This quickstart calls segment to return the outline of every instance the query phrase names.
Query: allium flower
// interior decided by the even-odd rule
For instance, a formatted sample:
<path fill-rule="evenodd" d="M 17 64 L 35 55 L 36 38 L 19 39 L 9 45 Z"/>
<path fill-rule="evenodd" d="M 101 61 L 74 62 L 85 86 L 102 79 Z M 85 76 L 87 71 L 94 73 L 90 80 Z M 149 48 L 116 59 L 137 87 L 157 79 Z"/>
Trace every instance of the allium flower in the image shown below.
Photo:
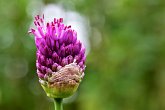
<path fill-rule="evenodd" d="M 73 94 L 77 89 L 84 75 L 85 65 L 85 58 L 86 60 L 85 52 L 85 48 L 82 44 L 77 38 L 77 34 L 75 30 L 71 29 L 71 26 L 66 26 L 63 24 L 63 20 L 62 18 L 58 19 L 54 18 L 54 21 L 46 23 L 45 24 L 44 18 L 44 14 L 41 18 L 38 14 L 35 18 L 35 19 L 34 23 L 37 28 L 38 29 L 30 29 L 29 33 L 32 33 L 35 37 L 35 42 L 37 50 L 36 53 L 37 58 L 36 62 L 37 72 L 39 78 L 39 82 L 40 82 L 47 95 L 47 96 L 55 98 L 64 98 L 69 96 Z"/>

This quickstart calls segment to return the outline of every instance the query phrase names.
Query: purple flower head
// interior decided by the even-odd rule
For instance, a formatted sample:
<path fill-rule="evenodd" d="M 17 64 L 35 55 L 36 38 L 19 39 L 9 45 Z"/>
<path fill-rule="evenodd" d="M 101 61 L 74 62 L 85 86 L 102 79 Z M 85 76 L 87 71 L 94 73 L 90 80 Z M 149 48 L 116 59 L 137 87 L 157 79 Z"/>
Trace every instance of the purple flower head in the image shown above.
<path fill-rule="evenodd" d="M 43 81 L 46 81 L 46 83 L 53 83 L 57 82 L 63 84 L 70 81 L 70 79 L 74 80 L 76 83 L 76 78 L 80 79 L 79 80 L 83 77 L 85 68 L 85 58 L 86 60 L 85 52 L 85 48 L 82 44 L 77 38 L 77 34 L 75 30 L 71 29 L 71 26 L 66 26 L 63 24 L 63 20 L 62 18 L 56 19 L 56 18 L 51 22 L 45 23 L 44 18 L 44 14 L 41 18 L 38 14 L 35 18 L 34 23 L 36 27 L 36 29 L 30 29 L 29 33 L 32 33 L 35 37 L 35 42 L 37 50 L 36 53 L 37 59 L 36 61 L 37 73 L 40 80 L 40 83 L 43 83 Z M 79 75 L 79 77 L 74 78 L 73 72 L 75 75 Z M 65 75 L 61 76 L 63 73 L 67 73 Z M 59 81 L 63 80 L 63 82 L 62 83 Z M 61 75 L 58 77 L 56 76 Z M 76 71 L 77 73 L 74 72 Z"/>
<path fill-rule="evenodd" d="M 72 63 L 76 63 L 80 68 L 82 72 L 84 72 L 85 66 L 85 60 L 86 58 L 85 53 L 85 49 L 81 42 L 77 39 L 77 34 L 75 30 L 71 29 L 71 26 L 66 26 L 63 24 L 63 20 L 62 18 L 58 19 L 54 18 L 54 21 L 46 23 L 44 21 L 44 14 L 41 18 L 38 14 L 35 18 L 35 19 L 34 23 L 37 28 L 38 29 L 31 29 L 29 32 L 33 34 L 35 37 L 35 42 L 37 49 L 37 58 L 36 63 L 37 69 L 37 73 L 39 77 L 39 78 L 43 79 L 47 74 L 53 74 L 53 72 L 57 72 L 59 69 L 60 68 Z"/>

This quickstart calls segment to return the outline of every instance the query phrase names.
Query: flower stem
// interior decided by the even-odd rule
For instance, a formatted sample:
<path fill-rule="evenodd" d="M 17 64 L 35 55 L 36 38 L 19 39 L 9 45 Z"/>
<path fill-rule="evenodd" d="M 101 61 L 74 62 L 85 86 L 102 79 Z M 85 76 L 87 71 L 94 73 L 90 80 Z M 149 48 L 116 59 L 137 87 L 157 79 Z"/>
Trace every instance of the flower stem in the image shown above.
<path fill-rule="evenodd" d="M 54 104 L 55 110 L 63 110 L 62 101 L 64 99 L 60 98 L 55 98 L 54 100 Z"/>

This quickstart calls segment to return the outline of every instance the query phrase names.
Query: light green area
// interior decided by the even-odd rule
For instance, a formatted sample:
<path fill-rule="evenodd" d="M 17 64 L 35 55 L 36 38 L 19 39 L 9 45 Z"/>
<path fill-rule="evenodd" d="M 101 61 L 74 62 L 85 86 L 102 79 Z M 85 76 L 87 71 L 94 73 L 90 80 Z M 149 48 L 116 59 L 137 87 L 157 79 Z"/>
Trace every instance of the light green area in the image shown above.
<path fill-rule="evenodd" d="M 61 4 L 65 4 L 66 10 L 75 10 L 86 17 L 90 26 L 90 38 L 91 48 L 87 58 L 85 76 L 81 83 L 77 93 L 73 98 L 72 102 L 64 104 L 64 110 L 165 110 L 165 32 L 165 0 L 60 0 Z M 35 51 L 36 51 L 33 37 L 28 36 L 27 32 L 32 21 L 33 20 L 29 14 L 31 14 L 35 7 L 39 7 L 43 4 L 37 2 L 41 0 L 0 0 L 0 110 L 54 110 L 53 101 L 49 100 L 39 83 L 36 73 L 35 63 L 36 57 Z M 59 0 L 44 0 L 44 4 L 52 3 L 56 4 Z"/>
<path fill-rule="evenodd" d="M 78 84 L 74 86 L 65 85 L 65 86 L 66 87 L 62 86 L 60 88 L 56 86 L 44 85 L 41 84 L 42 87 L 46 93 L 48 97 L 55 98 L 66 98 L 74 94 L 76 91 L 78 87 Z"/>

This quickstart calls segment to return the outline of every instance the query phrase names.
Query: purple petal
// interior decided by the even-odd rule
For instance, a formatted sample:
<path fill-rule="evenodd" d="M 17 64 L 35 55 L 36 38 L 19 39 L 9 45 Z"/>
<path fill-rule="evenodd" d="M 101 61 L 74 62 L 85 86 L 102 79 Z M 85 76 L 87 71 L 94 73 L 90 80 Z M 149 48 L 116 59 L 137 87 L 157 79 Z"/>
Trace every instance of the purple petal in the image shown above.
<path fill-rule="evenodd" d="M 52 46 L 52 42 L 50 41 L 52 41 L 50 37 L 47 36 L 45 39 L 45 41 L 49 48 L 53 47 Z"/>
<path fill-rule="evenodd" d="M 73 30 L 73 44 L 76 43 L 77 39 L 77 35 L 76 31 Z"/>
<path fill-rule="evenodd" d="M 81 48 L 81 44 L 78 40 L 78 43 L 77 41 L 73 48 L 74 55 L 76 55 L 80 52 Z"/>
<path fill-rule="evenodd" d="M 57 68 L 57 72 L 58 71 L 63 67 L 59 65 Z"/>
<path fill-rule="evenodd" d="M 60 49 L 58 51 L 58 55 L 63 58 L 65 55 L 65 48 L 63 44 Z"/>
<path fill-rule="evenodd" d="M 84 62 L 80 62 L 78 65 L 81 67 L 83 67 L 84 64 L 82 63 Z"/>
<path fill-rule="evenodd" d="M 45 46 L 42 52 L 42 54 L 46 56 L 47 57 L 51 57 L 52 56 L 52 52 L 50 48 L 47 47 L 49 46 Z"/>
<path fill-rule="evenodd" d="M 51 66 L 53 63 L 52 59 L 48 58 L 50 59 L 46 59 L 46 65 L 47 67 L 51 67 Z"/>
<path fill-rule="evenodd" d="M 42 79 L 44 78 L 44 74 L 43 74 L 39 72 L 37 72 L 38 77 Z"/>
<path fill-rule="evenodd" d="M 56 44 L 55 47 L 57 51 L 59 48 L 59 43 L 57 39 L 55 43 Z"/>
<path fill-rule="evenodd" d="M 40 34 L 42 37 L 43 39 L 44 37 L 45 36 L 43 31 L 41 27 L 38 27 L 38 30 Z"/>
<path fill-rule="evenodd" d="M 66 41 L 65 42 L 67 46 L 69 44 L 72 43 L 73 39 L 73 35 L 72 30 L 68 30 L 67 34 L 66 35 Z"/>
<path fill-rule="evenodd" d="M 52 55 L 52 58 L 54 62 L 58 62 L 59 58 L 59 57 L 55 51 Z"/>
<path fill-rule="evenodd" d="M 76 60 L 76 63 L 79 63 L 81 58 L 79 57 L 81 56 L 77 55 L 73 58 Z"/>
<path fill-rule="evenodd" d="M 61 64 L 63 66 L 64 66 L 68 64 L 68 59 L 67 58 L 63 58 Z"/>
<path fill-rule="evenodd" d="M 73 45 L 71 43 L 69 46 L 68 44 L 65 48 L 65 56 L 72 55 L 73 55 Z"/>
<path fill-rule="evenodd" d="M 68 61 L 68 64 L 73 63 L 73 57 L 70 55 L 66 57 Z"/>
<path fill-rule="evenodd" d="M 56 72 L 58 65 L 59 64 L 55 63 L 52 65 L 52 70 Z"/>
<path fill-rule="evenodd" d="M 46 74 L 52 74 L 52 70 L 49 68 L 46 69 Z"/>
<path fill-rule="evenodd" d="M 85 55 L 84 55 L 81 60 L 84 64 L 85 63 L 86 57 Z"/>
<path fill-rule="evenodd" d="M 81 48 L 80 53 L 80 54 L 84 55 L 85 53 L 85 48 Z"/>
<path fill-rule="evenodd" d="M 46 59 L 43 55 L 39 54 L 37 55 L 38 59 L 38 63 L 42 64 L 40 65 L 45 65 L 46 63 L 45 64 Z"/>
<path fill-rule="evenodd" d="M 46 74 L 46 67 L 44 66 L 42 66 L 39 68 L 38 69 L 42 74 Z"/>
<path fill-rule="evenodd" d="M 36 38 L 35 40 L 37 48 L 41 51 L 44 47 L 46 44 L 44 39 L 40 38 Z"/>

